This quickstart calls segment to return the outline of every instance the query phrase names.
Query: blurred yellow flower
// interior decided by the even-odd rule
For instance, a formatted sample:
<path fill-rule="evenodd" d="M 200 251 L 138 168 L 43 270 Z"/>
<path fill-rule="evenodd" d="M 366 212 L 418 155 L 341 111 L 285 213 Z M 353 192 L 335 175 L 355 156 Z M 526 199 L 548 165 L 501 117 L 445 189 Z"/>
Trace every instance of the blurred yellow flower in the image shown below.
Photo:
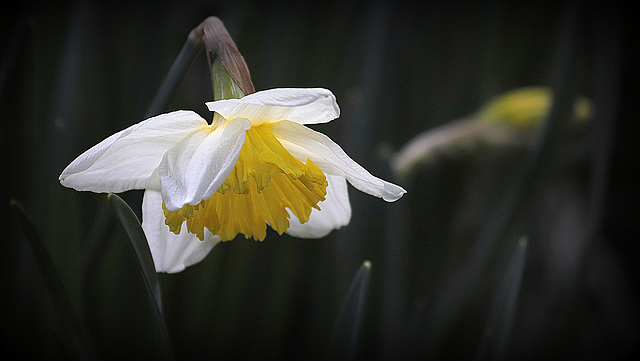
<path fill-rule="evenodd" d="M 537 125 L 546 116 L 552 103 L 552 94 L 548 87 L 523 87 L 507 92 L 496 97 L 478 111 L 476 117 L 485 122 L 523 129 L 529 129 Z M 583 122 L 590 116 L 591 110 L 590 102 L 585 98 L 578 98 L 574 103 L 574 119 L 578 122 Z"/>
<path fill-rule="evenodd" d="M 478 111 L 467 117 L 449 122 L 441 126 L 429 129 L 417 135 L 403 146 L 400 150 L 393 155 L 391 162 L 392 169 L 401 177 L 409 175 L 419 164 L 432 159 L 433 155 L 440 151 L 482 142 L 493 145 L 526 145 L 532 130 L 542 121 L 547 114 L 552 103 L 552 95 L 550 89 L 545 87 L 523 87 L 504 93 L 492 99 Z M 579 98 L 574 102 L 573 115 L 573 122 L 580 127 L 592 115 L 591 103 L 585 98 Z"/>

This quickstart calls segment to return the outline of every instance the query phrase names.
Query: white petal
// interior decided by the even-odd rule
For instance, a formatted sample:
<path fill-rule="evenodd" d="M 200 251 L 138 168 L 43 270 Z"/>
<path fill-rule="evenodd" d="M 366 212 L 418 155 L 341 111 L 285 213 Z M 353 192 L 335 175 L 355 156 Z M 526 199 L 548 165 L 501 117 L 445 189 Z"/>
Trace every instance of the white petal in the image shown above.
<path fill-rule="evenodd" d="M 160 192 L 152 190 L 146 190 L 144 194 L 142 208 L 142 226 L 151 251 L 157 272 L 162 272 L 173 273 L 182 271 L 187 267 L 201 261 L 220 240 L 220 238 L 212 234 L 205 228 L 205 238 L 202 242 L 193 234 L 187 232 L 186 225 L 182 227 L 181 233 L 177 235 L 171 232 L 164 221 L 165 219 L 162 208 L 162 198 Z"/>
<path fill-rule="evenodd" d="M 180 141 L 183 137 L 197 129 L 204 127 L 208 127 L 207 122 L 194 112 L 188 111 L 177 111 L 153 117 L 131 126 L 107 138 L 82 154 L 66 167 L 59 178 L 62 185 L 81 191 L 106 192 L 122 192 L 127 190 L 144 188 L 153 171 L 157 168 L 165 152 Z"/>
<path fill-rule="evenodd" d="M 327 175 L 328 184 L 326 200 L 319 203 L 320 211 L 313 209 L 309 220 L 302 225 L 297 217 L 288 210 L 290 215 L 290 228 L 285 232 L 295 237 L 308 238 L 318 238 L 323 237 L 333 230 L 341 228 L 349 223 L 351 216 L 351 209 L 346 181 L 344 177 L 332 175 Z"/>
<path fill-rule="evenodd" d="M 319 88 L 277 88 L 254 93 L 239 99 L 229 99 L 206 103 L 210 110 L 218 113 L 229 120 L 239 117 L 249 119 L 253 125 L 286 120 L 302 124 L 325 123 L 337 118 L 340 113 L 335 97 L 330 90 Z"/>
<path fill-rule="evenodd" d="M 272 132 L 285 148 L 298 159 L 305 160 L 309 158 L 315 163 L 327 174 L 333 174 L 343 176 L 358 190 L 383 199 L 390 202 L 399 199 L 406 191 L 401 187 L 378 178 L 374 176 L 348 156 L 338 145 L 325 135 L 299 124 L 286 121 L 270 125 Z"/>
<path fill-rule="evenodd" d="M 245 131 L 252 127 L 247 119 L 234 119 L 223 127 L 219 127 L 212 131 L 208 128 L 191 133 L 178 144 L 166 152 L 159 167 L 159 172 L 162 195 L 168 210 L 176 210 L 187 204 L 196 205 L 202 200 L 210 198 L 224 182 L 236 163 L 245 139 Z"/>

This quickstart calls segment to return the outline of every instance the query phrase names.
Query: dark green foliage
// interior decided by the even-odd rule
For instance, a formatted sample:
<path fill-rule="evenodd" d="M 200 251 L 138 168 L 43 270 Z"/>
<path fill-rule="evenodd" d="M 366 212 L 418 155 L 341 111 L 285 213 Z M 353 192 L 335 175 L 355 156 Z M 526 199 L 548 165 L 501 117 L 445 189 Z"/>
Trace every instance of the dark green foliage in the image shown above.
<path fill-rule="evenodd" d="M 277 2 L 258 1 L 116 2 L 34 2 L 2 13 L 0 88 L 0 191 L 4 207 L 18 216 L 5 218 L 0 253 L 3 291 L 1 347 L 25 357 L 153 360 L 163 357 L 181 360 L 293 359 L 324 360 L 335 353 L 366 360 L 541 359 L 628 359 L 637 354 L 637 334 L 640 317 L 636 277 L 638 228 L 637 71 L 630 9 L 614 2 L 405 1 Z M 409 193 L 393 204 L 350 190 L 353 213 L 350 225 L 319 240 L 302 240 L 269 232 L 263 243 L 238 237 L 216 246 L 202 262 L 176 274 L 155 274 L 139 224 L 141 191 L 109 196 L 67 190 L 58 183 L 58 174 L 78 155 L 106 137 L 153 114 L 189 108 L 211 120 L 204 103 L 213 99 L 206 54 L 185 41 L 190 31 L 209 15 L 222 19 L 246 61 L 257 91 L 277 87 L 326 87 L 335 93 L 342 112 L 338 121 L 312 126 L 330 136 L 371 173 L 402 185 Z M 557 102 L 535 136 L 534 146 L 501 148 L 481 143 L 443 153 L 402 181 L 395 180 L 386 158 L 418 133 L 473 113 L 494 96 L 522 86 L 553 87 Z M 596 110 L 590 126 L 579 134 L 568 131 L 564 123 L 575 95 L 588 96 Z M 361 268 L 362 262 L 370 259 L 375 272 Z M 517 242 L 526 235 L 526 248 Z"/>

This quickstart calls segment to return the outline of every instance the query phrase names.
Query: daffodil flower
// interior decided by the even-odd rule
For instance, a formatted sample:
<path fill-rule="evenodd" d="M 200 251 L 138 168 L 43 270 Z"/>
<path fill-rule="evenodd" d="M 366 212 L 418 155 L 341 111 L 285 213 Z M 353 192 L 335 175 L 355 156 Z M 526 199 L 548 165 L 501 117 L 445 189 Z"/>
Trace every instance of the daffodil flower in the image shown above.
<path fill-rule="evenodd" d="M 375 177 L 349 157 L 338 145 L 325 135 L 309 128 L 304 125 L 328 122 L 340 116 L 335 97 L 328 89 L 274 89 L 257 92 L 238 99 L 228 99 L 205 103 L 214 114 L 211 125 L 193 111 L 176 111 L 149 118 L 107 138 L 78 157 L 58 177 L 62 185 L 81 191 L 106 192 L 116 193 L 134 189 L 145 189 L 142 207 L 142 224 L 158 272 L 177 272 L 203 259 L 217 242 L 230 240 L 239 234 L 259 240 L 265 239 L 267 224 L 280 234 L 286 232 L 296 237 L 317 238 L 349 223 L 351 212 L 346 181 L 359 190 L 387 201 L 396 201 L 406 192 L 403 188 Z"/>

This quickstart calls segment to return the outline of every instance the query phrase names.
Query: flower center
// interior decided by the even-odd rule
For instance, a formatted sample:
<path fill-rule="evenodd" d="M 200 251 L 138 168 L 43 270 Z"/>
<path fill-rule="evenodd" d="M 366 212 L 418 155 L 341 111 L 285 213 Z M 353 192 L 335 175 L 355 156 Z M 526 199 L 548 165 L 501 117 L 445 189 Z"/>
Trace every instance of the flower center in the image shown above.
<path fill-rule="evenodd" d="M 275 137 L 267 125 L 257 125 L 248 130 L 237 163 L 223 184 L 211 198 L 202 201 L 196 206 L 187 205 L 175 211 L 170 211 L 163 205 L 166 223 L 172 232 L 179 234 L 182 224 L 186 221 L 188 231 L 195 234 L 200 240 L 204 240 L 204 227 L 224 241 L 233 239 L 240 232 L 247 238 L 252 237 L 257 240 L 264 240 L 266 233 L 266 224 L 281 234 L 289 228 L 289 215 L 287 208 L 303 223 L 308 221 L 312 208 L 320 209 L 318 203 L 325 199 L 327 183 L 325 175 L 319 167 L 309 159 L 304 163 L 291 155 Z"/>

